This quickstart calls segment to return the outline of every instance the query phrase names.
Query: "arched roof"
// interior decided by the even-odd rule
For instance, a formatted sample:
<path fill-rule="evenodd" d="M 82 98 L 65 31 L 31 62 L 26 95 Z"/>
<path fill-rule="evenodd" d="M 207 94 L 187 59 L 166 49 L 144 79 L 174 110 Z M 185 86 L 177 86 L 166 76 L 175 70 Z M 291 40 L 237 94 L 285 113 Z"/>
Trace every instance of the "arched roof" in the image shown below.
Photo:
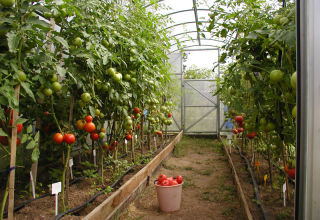
<path fill-rule="evenodd" d="M 167 27 L 163 28 L 171 34 L 169 35 L 176 38 L 179 42 L 173 41 L 171 43 L 171 47 L 170 52 L 174 52 L 179 51 L 180 48 L 186 51 L 191 50 L 216 50 L 223 45 L 224 42 L 220 39 L 211 35 L 207 30 L 209 23 L 210 18 L 209 16 L 210 10 L 210 6 L 214 4 L 215 0 L 158 0 L 146 5 L 146 8 L 151 8 L 154 4 L 158 3 L 159 7 L 158 7 L 157 11 L 164 16 L 167 16 L 170 20 Z"/>

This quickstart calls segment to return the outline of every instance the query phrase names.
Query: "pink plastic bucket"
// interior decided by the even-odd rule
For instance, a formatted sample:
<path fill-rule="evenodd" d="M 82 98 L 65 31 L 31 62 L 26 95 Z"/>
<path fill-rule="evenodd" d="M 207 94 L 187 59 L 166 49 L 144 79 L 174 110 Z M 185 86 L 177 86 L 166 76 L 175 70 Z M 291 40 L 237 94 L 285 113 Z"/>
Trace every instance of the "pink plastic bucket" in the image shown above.
<path fill-rule="evenodd" d="M 158 203 L 159 201 L 160 210 L 164 212 L 171 212 L 179 210 L 180 208 L 181 203 L 182 187 L 183 182 L 180 184 L 172 186 L 163 186 L 157 185 L 157 180 L 155 183 L 157 193 Z"/>

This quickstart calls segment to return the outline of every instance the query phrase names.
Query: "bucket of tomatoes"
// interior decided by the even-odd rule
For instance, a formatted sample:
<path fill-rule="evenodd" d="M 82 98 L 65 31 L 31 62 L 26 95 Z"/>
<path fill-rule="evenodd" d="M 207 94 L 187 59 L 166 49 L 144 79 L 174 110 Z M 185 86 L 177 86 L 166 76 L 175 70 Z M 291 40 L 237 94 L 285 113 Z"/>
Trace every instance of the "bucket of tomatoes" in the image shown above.
<path fill-rule="evenodd" d="M 171 212 L 179 210 L 181 205 L 182 186 L 183 184 L 183 177 L 180 175 L 174 178 L 172 177 L 168 177 L 164 174 L 161 174 L 155 181 L 155 183 L 160 210 L 164 212 Z"/>

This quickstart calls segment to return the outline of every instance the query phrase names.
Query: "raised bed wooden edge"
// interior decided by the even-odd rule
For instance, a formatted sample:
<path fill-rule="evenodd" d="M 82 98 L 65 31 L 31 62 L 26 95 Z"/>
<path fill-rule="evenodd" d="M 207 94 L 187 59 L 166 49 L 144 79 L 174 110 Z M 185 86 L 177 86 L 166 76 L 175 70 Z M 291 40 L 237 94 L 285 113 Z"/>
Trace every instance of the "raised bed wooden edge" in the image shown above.
<path fill-rule="evenodd" d="M 95 220 L 110 219 L 122 205 L 126 204 L 128 199 L 132 198 L 131 194 L 137 194 L 136 191 L 142 191 L 141 186 L 146 185 L 147 181 L 154 171 L 162 162 L 172 151 L 175 145 L 180 141 L 182 137 L 183 131 L 181 131 L 170 144 L 165 147 L 157 156 L 142 169 L 137 173 L 128 181 L 97 207 L 91 212 L 82 219 L 87 220 Z"/>
<path fill-rule="evenodd" d="M 223 143 L 225 154 L 226 154 L 228 158 L 229 164 L 231 167 L 234 179 L 237 189 L 238 194 L 240 198 L 241 205 L 245 214 L 246 219 L 249 220 L 253 220 L 253 218 L 248 205 L 247 201 L 243 192 L 239 178 L 235 168 L 231 157 L 227 149 L 227 147 L 223 141 L 222 140 L 220 136 L 219 138 L 222 143 Z"/>

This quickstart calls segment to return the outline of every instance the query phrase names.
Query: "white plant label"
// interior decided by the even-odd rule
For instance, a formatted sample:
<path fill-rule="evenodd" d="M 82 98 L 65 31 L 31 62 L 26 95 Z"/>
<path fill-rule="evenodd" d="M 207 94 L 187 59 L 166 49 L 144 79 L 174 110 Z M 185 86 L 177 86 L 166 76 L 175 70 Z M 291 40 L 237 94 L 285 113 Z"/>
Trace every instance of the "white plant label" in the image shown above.
<path fill-rule="evenodd" d="M 96 165 L 96 150 L 94 148 L 93 152 L 94 162 L 95 167 Z"/>
<path fill-rule="evenodd" d="M 73 179 L 72 167 L 73 165 L 73 158 L 71 158 L 70 160 L 69 158 L 69 163 L 70 171 L 71 179 Z"/>
<path fill-rule="evenodd" d="M 285 194 L 286 190 L 286 183 L 284 183 L 283 186 L 283 193 L 284 203 L 284 207 L 286 207 L 286 192 Z"/>
<path fill-rule="evenodd" d="M 52 195 L 55 194 L 57 194 L 61 192 L 61 182 L 57 182 L 57 183 L 52 184 Z"/>
<path fill-rule="evenodd" d="M 157 141 L 155 136 L 154 139 L 155 145 L 157 148 Z"/>
<path fill-rule="evenodd" d="M 232 134 L 228 134 L 227 137 L 228 140 L 231 140 L 232 138 Z"/>
<path fill-rule="evenodd" d="M 232 152 L 231 145 L 229 145 L 229 151 L 231 155 Z"/>
<path fill-rule="evenodd" d="M 125 140 L 125 145 L 127 146 L 128 143 L 126 139 Z"/>
<path fill-rule="evenodd" d="M 30 171 L 30 178 L 32 189 L 32 193 L 34 200 L 35 198 L 35 187 L 33 178 L 32 171 Z"/>
<path fill-rule="evenodd" d="M 57 217 L 58 213 L 58 193 L 62 192 L 61 191 L 61 182 L 57 182 L 57 183 L 52 184 L 52 194 L 56 195 L 55 196 L 55 214 Z"/>
<path fill-rule="evenodd" d="M 135 137 L 136 141 L 138 138 L 138 136 L 136 134 Z"/>

